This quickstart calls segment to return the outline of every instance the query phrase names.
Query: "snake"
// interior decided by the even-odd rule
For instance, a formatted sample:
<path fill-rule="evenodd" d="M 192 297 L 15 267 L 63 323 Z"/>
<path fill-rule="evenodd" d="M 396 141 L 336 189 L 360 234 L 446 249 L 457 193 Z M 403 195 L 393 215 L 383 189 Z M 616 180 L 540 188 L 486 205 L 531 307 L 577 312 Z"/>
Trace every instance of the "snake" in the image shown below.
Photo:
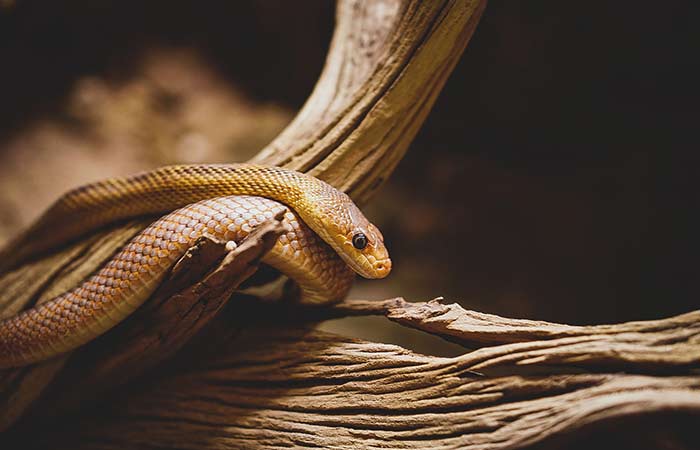
<path fill-rule="evenodd" d="M 247 237 L 258 225 L 281 215 L 285 231 L 261 260 L 286 275 L 298 285 L 302 302 L 315 304 L 339 301 L 347 295 L 356 273 L 366 278 L 383 278 L 391 271 L 391 261 L 381 233 L 364 215 L 347 194 L 310 175 L 279 167 L 240 163 L 166 166 L 129 177 L 113 178 L 82 186 L 64 194 L 32 225 L 3 251 L 1 272 L 7 272 L 79 238 L 113 223 L 136 217 L 165 214 L 137 234 L 94 272 L 72 289 L 47 301 L 0 321 L 0 368 L 27 366 L 72 351 L 101 335 L 129 316 L 151 296 L 173 266 L 200 237 L 205 236 L 235 245 Z"/>

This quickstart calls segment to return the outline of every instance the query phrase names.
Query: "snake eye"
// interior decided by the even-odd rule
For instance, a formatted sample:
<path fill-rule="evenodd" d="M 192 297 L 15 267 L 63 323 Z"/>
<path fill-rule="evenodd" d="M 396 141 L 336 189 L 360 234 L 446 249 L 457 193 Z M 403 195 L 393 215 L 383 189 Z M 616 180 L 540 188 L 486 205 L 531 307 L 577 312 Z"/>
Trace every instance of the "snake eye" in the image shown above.
<path fill-rule="evenodd" d="M 355 248 L 359 250 L 363 249 L 367 246 L 368 242 L 367 237 L 361 232 L 357 232 L 359 233 L 354 234 L 352 238 L 352 243 Z"/>

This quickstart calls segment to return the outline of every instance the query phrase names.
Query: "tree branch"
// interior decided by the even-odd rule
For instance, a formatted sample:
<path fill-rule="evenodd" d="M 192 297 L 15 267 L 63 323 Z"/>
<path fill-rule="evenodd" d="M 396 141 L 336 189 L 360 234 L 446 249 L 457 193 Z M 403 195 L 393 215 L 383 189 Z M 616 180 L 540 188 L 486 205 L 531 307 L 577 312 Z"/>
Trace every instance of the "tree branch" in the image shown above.
<path fill-rule="evenodd" d="M 682 424 L 700 418 L 700 378 L 683 369 L 673 378 L 616 373 L 575 373 L 536 375 L 508 374 L 484 377 L 469 371 L 475 359 L 472 353 L 449 359 L 416 354 L 397 346 L 355 340 L 299 328 L 258 327 L 232 340 L 222 341 L 221 352 L 188 364 L 188 370 L 162 372 L 133 389 L 107 400 L 109 408 L 103 407 L 69 432 L 58 427 L 37 438 L 37 445 L 59 444 L 71 448 L 132 448 L 145 441 L 154 448 L 277 448 L 289 446 L 331 448 L 424 448 L 509 449 L 547 443 L 556 438 L 570 444 L 581 431 L 614 420 L 619 433 L 643 415 L 659 418 L 669 413 Z M 499 346 L 483 350 L 498 354 Z"/>

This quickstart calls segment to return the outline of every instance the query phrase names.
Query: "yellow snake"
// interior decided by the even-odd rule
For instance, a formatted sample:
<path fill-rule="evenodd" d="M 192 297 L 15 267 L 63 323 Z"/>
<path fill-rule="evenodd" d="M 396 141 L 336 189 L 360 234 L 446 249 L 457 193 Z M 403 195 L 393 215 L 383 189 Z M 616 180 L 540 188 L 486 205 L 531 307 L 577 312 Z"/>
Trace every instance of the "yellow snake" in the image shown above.
<path fill-rule="evenodd" d="M 391 263 L 380 232 L 361 212 L 348 196 L 322 181 L 304 174 L 280 168 L 247 164 L 224 165 L 185 165 L 165 167 L 131 177 L 112 179 L 87 185 L 66 193 L 4 252 L 2 271 L 7 271 L 28 260 L 109 223 L 143 215 L 171 212 L 144 229 L 95 273 L 72 290 L 0 322 L 0 367 L 24 366 L 75 349 L 105 332 L 121 321 L 148 299 L 172 266 L 200 236 L 207 235 L 220 240 L 238 242 L 259 224 L 271 218 L 288 206 L 284 220 L 288 228 L 263 261 L 289 276 L 299 285 L 304 302 L 328 302 L 342 299 L 349 289 L 355 272 L 367 278 L 383 278 L 391 269 Z"/>

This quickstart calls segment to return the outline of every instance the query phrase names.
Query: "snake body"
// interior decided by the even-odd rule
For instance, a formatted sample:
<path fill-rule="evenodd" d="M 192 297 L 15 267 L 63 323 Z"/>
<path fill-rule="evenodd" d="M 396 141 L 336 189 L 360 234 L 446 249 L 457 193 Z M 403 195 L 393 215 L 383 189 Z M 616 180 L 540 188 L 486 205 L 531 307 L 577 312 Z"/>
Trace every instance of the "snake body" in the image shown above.
<path fill-rule="evenodd" d="M 134 311 L 152 294 L 172 266 L 203 233 L 226 241 L 240 241 L 257 225 L 270 218 L 288 205 L 284 220 L 288 230 L 262 260 L 297 281 L 305 302 L 326 302 L 342 299 L 349 289 L 354 275 L 351 269 L 367 278 L 380 278 L 389 273 L 391 265 L 380 231 L 367 220 L 348 196 L 318 179 L 299 173 L 274 167 L 239 164 L 229 165 L 170 166 L 127 178 L 113 179 L 91 184 L 69 192 L 62 197 L 5 252 L 5 270 L 109 223 L 141 215 L 170 212 L 137 235 L 94 274 L 72 290 L 35 307 L 0 322 L 0 367 L 22 366 L 72 350 L 107 331 Z M 364 245 L 357 245 L 360 234 Z"/>

